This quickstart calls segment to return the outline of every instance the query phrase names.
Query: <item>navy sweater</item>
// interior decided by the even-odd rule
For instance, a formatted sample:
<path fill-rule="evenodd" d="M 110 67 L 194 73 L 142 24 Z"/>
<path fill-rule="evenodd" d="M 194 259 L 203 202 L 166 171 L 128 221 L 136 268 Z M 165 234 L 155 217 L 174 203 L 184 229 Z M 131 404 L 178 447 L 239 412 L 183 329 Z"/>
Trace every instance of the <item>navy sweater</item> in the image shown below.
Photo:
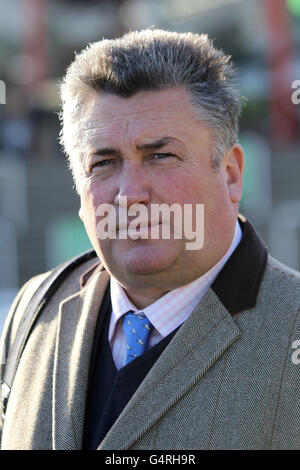
<path fill-rule="evenodd" d="M 82 448 L 86 450 L 96 449 L 124 408 L 177 330 L 174 331 L 169 335 L 142 355 L 125 366 L 118 371 L 114 363 L 108 339 L 108 332 L 109 328 L 111 307 L 110 296 L 110 290 L 108 287 L 99 312 L 90 365 L 89 380 L 87 397 L 83 443 Z"/>

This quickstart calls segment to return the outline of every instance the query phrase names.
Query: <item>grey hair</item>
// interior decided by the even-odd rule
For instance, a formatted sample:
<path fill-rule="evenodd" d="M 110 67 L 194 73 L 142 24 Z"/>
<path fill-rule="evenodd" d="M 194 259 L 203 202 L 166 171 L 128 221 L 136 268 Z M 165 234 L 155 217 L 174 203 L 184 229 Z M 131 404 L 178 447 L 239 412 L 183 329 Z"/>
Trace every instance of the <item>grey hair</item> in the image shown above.
<path fill-rule="evenodd" d="M 231 148 L 237 141 L 238 137 L 239 118 L 243 101 L 237 86 L 235 71 L 230 61 L 230 56 L 226 56 L 222 51 L 215 48 L 211 40 L 205 34 L 181 33 L 148 29 L 142 31 L 130 32 L 119 38 L 111 40 L 103 40 L 90 44 L 87 48 L 77 55 L 67 71 L 61 86 L 62 110 L 61 114 L 62 126 L 60 141 L 67 156 L 76 183 L 76 168 L 72 156 L 77 152 L 79 123 L 83 114 L 88 95 L 92 92 L 107 92 L 116 94 L 122 97 L 129 97 L 140 91 L 157 91 L 176 86 L 185 86 L 189 93 L 191 104 L 197 116 L 209 125 L 214 134 L 215 150 L 212 159 L 213 168 L 218 167 L 226 150 Z"/>

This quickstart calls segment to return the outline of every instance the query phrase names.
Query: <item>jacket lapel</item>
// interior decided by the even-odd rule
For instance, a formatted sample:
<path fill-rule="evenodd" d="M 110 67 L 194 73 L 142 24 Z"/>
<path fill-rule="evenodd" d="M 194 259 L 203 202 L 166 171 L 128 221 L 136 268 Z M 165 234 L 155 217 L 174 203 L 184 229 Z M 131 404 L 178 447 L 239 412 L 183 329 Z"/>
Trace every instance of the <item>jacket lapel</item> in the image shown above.
<path fill-rule="evenodd" d="M 209 290 L 190 316 L 178 331 L 142 383 L 104 439 L 98 449 L 101 450 L 128 449 L 163 415 L 179 400 L 182 395 L 198 381 L 217 360 L 220 356 L 239 336 L 239 330 L 231 316 L 213 291 Z"/>
<path fill-rule="evenodd" d="M 59 318 L 54 367 L 53 396 L 53 446 L 55 450 L 66 449 L 81 449 L 84 421 L 84 417 L 90 359 L 95 329 L 99 310 L 109 279 L 106 270 L 95 274 L 84 289 L 65 300 L 60 305 Z"/>

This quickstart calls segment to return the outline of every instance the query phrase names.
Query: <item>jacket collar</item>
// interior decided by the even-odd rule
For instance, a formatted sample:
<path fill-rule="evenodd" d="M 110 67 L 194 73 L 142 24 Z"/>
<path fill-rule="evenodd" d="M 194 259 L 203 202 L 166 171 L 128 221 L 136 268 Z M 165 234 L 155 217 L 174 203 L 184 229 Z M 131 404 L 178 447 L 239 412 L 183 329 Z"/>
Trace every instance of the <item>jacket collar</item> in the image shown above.
<path fill-rule="evenodd" d="M 104 268 L 102 264 L 99 260 L 98 258 L 97 259 L 98 261 L 96 262 L 91 266 L 80 276 L 79 281 L 79 285 L 82 290 L 91 280 L 92 276 L 97 274 L 97 273 L 102 271 Z"/>
<path fill-rule="evenodd" d="M 243 216 L 239 215 L 239 221 L 243 235 L 240 243 L 221 271 L 211 287 L 222 303 L 229 312 L 234 315 L 244 310 L 252 308 L 255 306 L 259 289 L 267 263 L 267 250 L 263 242 L 250 222 L 246 220 Z"/>
<path fill-rule="evenodd" d="M 80 291 L 62 301 L 59 306 L 58 325 L 54 359 L 53 396 L 52 406 L 53 428 L 53 448 L 57 450 L 73 450 L 80 449 L 82 440 L 87 389 L 90 361 L 95 330 L 99 311 L 109 282 L 109 277 L 105 270 L 90 277 L 90 282 Z"/>

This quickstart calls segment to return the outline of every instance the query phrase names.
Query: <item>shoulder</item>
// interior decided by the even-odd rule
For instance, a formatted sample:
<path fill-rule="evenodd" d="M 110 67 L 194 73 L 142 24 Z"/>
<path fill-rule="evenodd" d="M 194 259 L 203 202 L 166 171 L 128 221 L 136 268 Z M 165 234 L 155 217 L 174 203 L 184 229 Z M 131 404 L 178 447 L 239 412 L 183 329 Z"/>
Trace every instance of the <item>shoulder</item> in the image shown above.
<path fill-rule="evenodd" d="M 277 275 L 277 274 L 287 276 L 295 280 L 295 282 L 300 282 L 300 272 L 297 271 L 290 268 L 269 255 L 268 257 L 267 264 L 267 269 L 271 271 Z"/>
<path fill-rule="evenodd" d="M 268 256 L 266 267 L 260 287 L 254 312 L 256 319 L 262 322 L 262 331 L 267 335 L 273 332 L 275 335 L 275 330 L 283 336 L 285 336 L 296 339 L 300 339 L 300 273 L 286 266 L 271 256 Z"/>
<path fill-rule="evenodd" d="M 49 271 L 44 273 L 37 275 L 28 280 L 22 287 L 19 291 L 12 304 L 6 317 L 4 325 L 1 336 L 1 342 L 10 335 L 10 338 L 14 338 L 22 318 L 23 313 L 25 308 L 28 304 L 32 298 L 35 293 L 39 288 L 45 280 L 52 273 Z"/>
<path fill-rule="evenodd" d="M 80 262 L 74 263 L 74 258 L 67 261 L 49 271 L 35 276 L 26 282 L 20 290 L 12 304 L 5 321 L 0 340 L 2 357 L 7 354 L 7 349 L 13 342 L 26 309 L 33 301 L 36 296 L 53 276 L 56 273 L 60 272 L 64 266 L 70 266 L 64 276 L 60 279 L 56 290 L 49 302 L 45 310 L 58 311 L 57 307 L 60 302 L 80 290 L 81 286 L 81 279 L 85 273 L 90 271 L 94 264 L 99 264 L 98 258 L 94 256 L 85 256 L 84 253 L 75 258 L 80 258 Z"/>
<path fill-rule="evenodd" d="M 280 343 L 286 340 L 286 344 L 290 344 L 290 342 L 300 338 L 300 273 L 290 268 L 269 255 L 268 255 L 264 269 L 264 272 L 260 282 L 254 307 L 246 309 L 235 316 L 236 321 L 244 328 L 252 332 L 253 337 L 257 338 L 270 344 L 274 339 Z M 243 288 L 247 289 L 246 284 Z"/>
<path fill-rule="evenodd" d="M 289 298 L 290 300 L 294 299 L 295 303 L 299 305 L 300 303 L 300 274 L 299 272 L 288 267 L 269 255 L 266 266 L 265 272 L 262 283 L 264 288 L 272 292 L 278 296 L 282 296 L 282 300 Z"/>

